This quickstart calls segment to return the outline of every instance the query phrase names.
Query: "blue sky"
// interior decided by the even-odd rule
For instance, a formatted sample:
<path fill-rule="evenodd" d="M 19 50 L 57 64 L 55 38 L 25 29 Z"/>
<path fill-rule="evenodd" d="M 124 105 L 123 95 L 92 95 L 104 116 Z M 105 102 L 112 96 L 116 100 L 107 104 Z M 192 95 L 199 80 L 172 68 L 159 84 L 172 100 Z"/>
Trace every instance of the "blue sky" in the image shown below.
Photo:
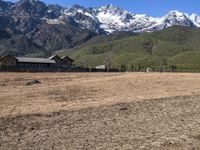
<path fill-rule="evenodd" d="M 162 16 L 171 10 L 177 10 L 188 13 L 190 14 L 194 12 L 198 14 L 200 14 L 200 0 L 41 0 L 44 2 L 50 4 L 58 4 L 62 6 L 71 6 L 74 4 L 78 4 L 87 7 L 96 7 L 108 4 L 112 4 L 132 12 L 135 13 L 143 13 L 147 14 L 151 16 L 158 17 Z M 11 0 L 14 1 L 16 0 Z"/>

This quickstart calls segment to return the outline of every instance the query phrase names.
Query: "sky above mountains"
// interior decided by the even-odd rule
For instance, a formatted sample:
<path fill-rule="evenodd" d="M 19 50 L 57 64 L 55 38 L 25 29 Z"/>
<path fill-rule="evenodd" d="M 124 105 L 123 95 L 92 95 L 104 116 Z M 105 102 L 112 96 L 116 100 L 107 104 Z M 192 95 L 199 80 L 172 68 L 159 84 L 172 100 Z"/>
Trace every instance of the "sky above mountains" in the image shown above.
<path fill-rule="evenodd" d="M 120 0 L 41 0 L 44 2 L 48 4 L 56 4 L 60 5 L 64 7 L 73 6 L 71 5 L 78 4 L 87 7 L 98 7 L 103 5 L 112 4 L 115 6 L 122 8 L 134 13 L 142 13 L 147 14 L 154 17 L 159 17 L 164 15 L 171 10 L 178 10 L 187 13 L 191 14 L 192 13 L 196 13 L 200 14 L 200 1 L 198 0 L 122 0 L 124 1 Z M 14 2 L 17 0 L 12 0 L 10 1 Z"/>

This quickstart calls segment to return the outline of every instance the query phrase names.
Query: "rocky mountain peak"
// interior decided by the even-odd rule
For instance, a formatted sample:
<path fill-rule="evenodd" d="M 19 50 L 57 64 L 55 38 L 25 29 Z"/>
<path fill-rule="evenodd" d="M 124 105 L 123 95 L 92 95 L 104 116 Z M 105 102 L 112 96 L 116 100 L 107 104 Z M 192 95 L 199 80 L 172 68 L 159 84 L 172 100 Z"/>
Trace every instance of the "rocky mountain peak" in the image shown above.
<path fill-rule="evenodd" d="M 118 7 L 116 7 L 111 4 L 110 5 L 106 5 L 101 7 L 98 9 L 100 13 L 101 12 L 102 12 L 106 14 L 108 13 L 112 15 L 116 15 L 120 16 L 124 14 L 126 15 L 128 12 L 127 11 L 122 9 Z"/>
<path fill-rule="evenodd" d="M 13 12 L 18 15 L 31 16 L 43 17 L 48 8 L 47 8 L 46 4 L 38 0 L 20 0 L 16 2 L 13 8 Z"/>
<path fill-rule="evenodd" d="M 7 2 L 0 0 L 0 14 L 9 14 L 11 10 L 11 8 L 13 4 L 12 2 Z"/>
<path fill-rule="evenodd" d="M 190 19 L 189 15 L 176 10 L 174 10 L 170 11 L 165 17 L 164 16 L 162 22 L 166 29 L 166 27 L 169 27 L 175 25 L 188 26 L 192 27 L 195 26 L 193 22 Z"/>

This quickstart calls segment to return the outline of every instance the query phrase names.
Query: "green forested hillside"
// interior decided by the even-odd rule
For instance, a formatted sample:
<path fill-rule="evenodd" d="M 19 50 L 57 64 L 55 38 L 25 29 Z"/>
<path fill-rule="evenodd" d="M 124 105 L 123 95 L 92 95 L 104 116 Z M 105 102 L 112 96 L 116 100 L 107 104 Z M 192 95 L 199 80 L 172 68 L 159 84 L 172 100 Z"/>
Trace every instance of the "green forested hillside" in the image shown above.
<path fill-rule="evenodd" d="M 135 35 L 128 37 L 118 38 L 120 39 L 115 38 L 101 37 L 93 39 L 81 46 L 76 49 L 61 52 L 58 54 L 62 55 L 66 54 L 72 57 L 75 61 L 77 65 L 81 65 L 87 67 L 93 67 L 98 65 L 107 64 L 111 65 L 113 67 L 119 67 L 123 65 L 130 69 L 133 68 L 137 68 L 156 67 L 163 66 L 167 67 L 172 66 L 176 66 L 183 69 L 198 69 L 200 65 L 200 29 L 195 29 L 186 27 L 174 26 L 164 30 L 151 33 L 144 33 L 139 35 Z"/>

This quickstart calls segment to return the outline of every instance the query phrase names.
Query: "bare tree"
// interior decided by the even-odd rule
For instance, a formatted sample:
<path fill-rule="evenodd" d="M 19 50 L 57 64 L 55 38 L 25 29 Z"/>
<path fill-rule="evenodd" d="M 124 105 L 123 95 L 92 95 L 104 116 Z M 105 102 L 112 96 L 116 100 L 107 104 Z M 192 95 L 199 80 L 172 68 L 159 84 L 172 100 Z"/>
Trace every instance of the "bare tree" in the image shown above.
<path fill-rule="evenodd" d="M 162 72 L 164 71 L 164 66 L 168 65 L 167 64 L 167 59 L 165 58 L 161 58 L 159 61 L 159 71 Z"/>
<path fill-rule="evenodd" d="M 110 69 L 111 69 L 113 61 L 114 53 L 114 49 L 113 49 L 106 55 L 105 60 L 105 65 L 108 72 Z"/>

